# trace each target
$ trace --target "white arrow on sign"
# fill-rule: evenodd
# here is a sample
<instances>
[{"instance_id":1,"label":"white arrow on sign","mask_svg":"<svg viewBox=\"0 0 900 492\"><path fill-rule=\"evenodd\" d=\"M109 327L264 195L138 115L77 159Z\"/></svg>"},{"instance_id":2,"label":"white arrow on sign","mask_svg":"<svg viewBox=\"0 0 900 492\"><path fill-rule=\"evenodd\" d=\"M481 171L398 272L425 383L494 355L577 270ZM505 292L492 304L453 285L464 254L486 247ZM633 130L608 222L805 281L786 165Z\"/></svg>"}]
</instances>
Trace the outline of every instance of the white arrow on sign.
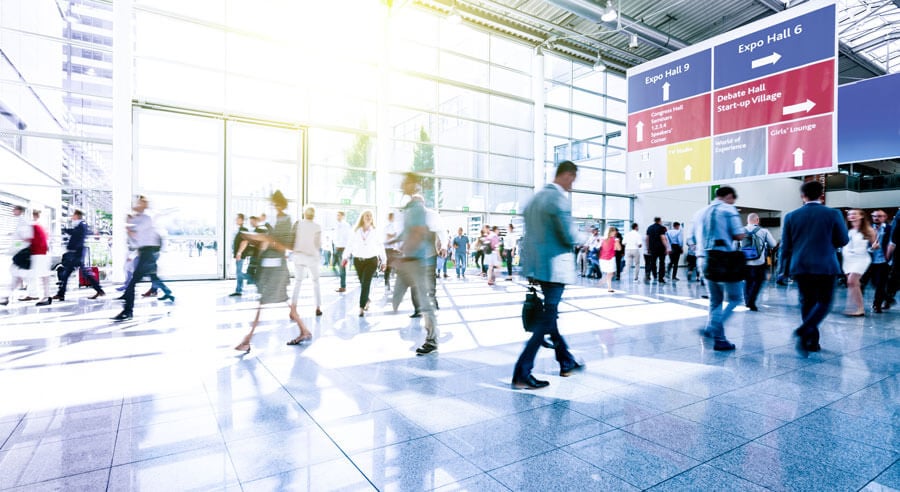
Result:
<instances>
[{"instance_id":1,"label":"white arrow on sign","mask_svg":"<svg viewBox=\"0 0 900 492\"><path fill-rule=\"evenodd\" d=\"M742 167L743 159L739 157L737 157L734 161L734 175L738 175L742 174Z\"/></svg>"},{"instance_id":2,"label":"white arrow on sign","mask_svg":"<svg viewBox=\"0 0 900 492\"><path fill-rule=\"evenodd\" d=\"M662 85L663 93L663 98L662 96L663 101L668 101L670 97L670 90L669 92L670 87L670 83L666 82Z\"/></svg>"},{"instance_id":3,"label":"white arrow on sign","mask_svg":"<svg viewBox=\"0 0 900 492\"><path fill-rule=\"evenodd\" d=\"M803 156L805 152L802 148L798 148L792 153L794 157L794 166L799 168L803 166Z\"/></svg>"},{"instance_id":4,"label":"white arrow on sign","mask_svg":"<svg viewBox=\"0 0 900 492\"><path fill-rule=\"evenodd\" d=\"M781 59L781 55L776 52L771 53L773 54L758 59L752 60L751 64L752 70L766 65L773 65Z\"/></svg>"},{"instance_id":5,"label":"white arrow on sign","mask_svg":"<svg viewBox=\"0 0 900 492\"><path fill-rule=\"evenodd\" d=\"M643 133L644 123L640 121L635 125L636 129L636 142L642 142L643 140Z\"/></svg>"},{"instance_id":6,"label":"white arrow on sign","mask_svg":"<svg viewBox=\"0 0 900 492\"><path fill-rule=\"evenodd\" d=\"M805 102L788 106L784 106L782 111L783 115L788 115L806 111L807 113L817 104L808 99Z\"/></svg>"},{"instance_id":7,"label":"white arrow on sign","mask_svg":"<svg viewBox=\"0 0 900 492\"><path fill-rule=\"evenodd\" d=\"M685 166L684 171L684 177L685 181L691 181L692 166L689 164Z\"/></svg>"}]
</instances>

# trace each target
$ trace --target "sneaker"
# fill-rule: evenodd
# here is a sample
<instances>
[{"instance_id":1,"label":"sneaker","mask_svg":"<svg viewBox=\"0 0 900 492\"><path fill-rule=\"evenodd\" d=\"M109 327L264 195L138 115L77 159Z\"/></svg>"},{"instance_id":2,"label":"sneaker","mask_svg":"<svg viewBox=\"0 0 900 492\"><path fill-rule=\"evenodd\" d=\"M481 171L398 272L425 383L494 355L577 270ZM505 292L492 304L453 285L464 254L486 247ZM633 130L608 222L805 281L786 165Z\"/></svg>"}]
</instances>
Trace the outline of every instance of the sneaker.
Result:
<instances>
[{"instance_id":1,"label":"sneaker","mask_svg":"<svg viewBox=\"0 0 900 492\"><path fill-rule=\"evenodd\" d=\"M123 311L111 319L115 321L123 321L128 320L133 318L133 316L132 312L124 311Z\"/></svg>"},{"instance_id":2,"label":"sneaker","mask_svg":"<svg viewBox=\"0 0 900 492\"><path fill-rule=\"evenodd\" d=\"M169 294L167 294L163 296L158 298L157 300L162 301L170 301L174 303L175 299L173 295Z\"/></svg>"},{"instance_id":3,"label":"sneaker","mask_svg":"<svg viewBox=\"0 0 900 492\"><path fill-rule=\"evenodd\" d=\"M431 353L437 351L438 347L434 343L427 342L420 347L421 348L416 349L416 355L426 355Z\"/></svg>"}]
</instances>

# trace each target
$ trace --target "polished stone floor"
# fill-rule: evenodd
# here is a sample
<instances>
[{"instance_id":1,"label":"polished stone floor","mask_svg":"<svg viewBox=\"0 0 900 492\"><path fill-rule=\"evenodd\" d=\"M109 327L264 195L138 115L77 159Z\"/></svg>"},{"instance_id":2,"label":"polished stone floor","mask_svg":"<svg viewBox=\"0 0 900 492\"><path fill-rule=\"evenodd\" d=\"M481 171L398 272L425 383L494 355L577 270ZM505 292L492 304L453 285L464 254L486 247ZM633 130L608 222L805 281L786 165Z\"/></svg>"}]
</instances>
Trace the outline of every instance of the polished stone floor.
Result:
<instances>
[{"instance_id":1,"label":"polished stone floor","mask_svg":"<svg viewBox=\"0 0 900 492\"><path fill-rule=\"evenodd\" d=\"M309 346L285 346L296 333L284 306L266 308L251 352L243 357L231 350L247 330L256 306L253 287L242 299L229 298L233 282L173 282L176 303L139 300L134 320L117 325L108 319L120 310L117 300L90 301L84 288L46 309L18 302L0 311L0 489L41 490L569 490L900 490L900 309L859 319L840 316L845 294L840 288L834 312L824 323L820 354L797 353L790 333L799 320L796 288L770 285L763 291L759 312L737 311L725 328L737 351L718 354L698 333L705 320L705 303L697 284L683 281L662 285L618 281L615 294L589 280L567 289L561 307L560 329L588 370L569 378L560 378L551 350L542 350L534 373L552 384L540 391L513 391L509 386L512 367L526 337L519 319L524 287L518 280L489 287L479 278L454 278L438 284L440 352L420 358L413 353L425 336L407 301L393 314L378 278L369 314L357 317L358 285L352 276L347 294L335 294L336 279L323 278L324 316L316 319L307 284L300 311L316 337Z\"/></svg>"}]
</instances>

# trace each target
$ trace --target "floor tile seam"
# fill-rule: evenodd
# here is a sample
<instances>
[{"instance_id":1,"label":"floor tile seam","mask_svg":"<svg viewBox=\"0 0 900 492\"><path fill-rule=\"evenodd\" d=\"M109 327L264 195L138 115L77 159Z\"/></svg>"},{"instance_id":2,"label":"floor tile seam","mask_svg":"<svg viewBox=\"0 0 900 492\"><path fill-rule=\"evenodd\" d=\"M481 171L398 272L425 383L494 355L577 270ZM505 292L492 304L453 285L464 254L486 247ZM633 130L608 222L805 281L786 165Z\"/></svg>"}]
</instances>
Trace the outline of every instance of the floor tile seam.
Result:
<instances>
[{"instance_id":1,"label":"floor tile seam","mask_svg":"<svg viewBox=\"0 0 900 492\"><path fill-rule=\"evenodd\" d=\"M424 437L432 437L444 446L452 451L460 457L468 462L483 473L487 473L489 471L481 468L481 466L473 459L467 458L449 444L437 436L440 434L444 434L451 431L444 431ZM538 441L548 444L550 448L544 451L536 453L496 467L491 469L490 470L495 470L516 463L537 457L555 450L559 449L560 447L554 444L538 438ZM474 457L480 457L480 455Z\"/></svg>"},{"instance_id":2,"label":"floor tile seam","mask_svg":"<svg viewBox=\"0 0 900 492\"><path fill-rule=\"evenodd\" d=\"M845 468L839 465L825 462L818 459L818 454L812 456L793 451L794 448L790 446L780 449L760 441L763 438L785 427L793 422L792 422L766 433L750 441L751 443L768 448L777 452L785 452L798 459L809 460L813 461L825 468L834 468L851 475L862 478L866 478L857 471L850 469L850 467ZM888 469L892 465L889 465L879 472L879 474ZM842 466L844 462L841 460L837 460Z\"/></svg>"},{"instance_id":3,"label":"floor tile seam","mask_svg":"<svg viewBox=\"0 0 900 492\"><path fill-rule=\"evenodd\" d=\"M278 382L281 387L290 397L303 411L311 420L314 424L332 444L337 449L344 459L348 460L376 491L378 488L371 479L350 456L345 449L338 444L335 439L312 414L308 411L306 407L293 396L281 382L272 370L266 365L264 361L260 361L260 365ZM226 448L231 456L230 450L226 444ZM235 472L237 475L237 469L235 466ZM234 467L233 459L232 466Z\"/></svg>"},{"instance_id":4,"label":"floor tile seam","mask_svg":"<svg viewBox=\"0 0 900 492\"><path fill-rule=\"evenodd\" d=\"M111 463L111 468L115 468L159 459L179 455L181 454L194 452L227 444L227 441L221 440L220 442L193 447L176 451L169 451L149 457L136 459L132 459L118 463L115 462L115 450L113 454L113 459Z\"/></svg>"},{"instance_id":5,"label":"floor tile seam","mask_svg":"<svg viewBox=\"0 0 900 492\"><path fill-rule=\"evenodd\" d=\"M16 431L18 429L23 426L24 420L28 412L24 412L17 421L15 426L10 430L9 434L3 441L0 445L0 450L7 451L4 449L9 442L12 438Z\"/></svg>"},{"instance_id":6,"label":"floor tile seam","mask_svg":"<svg viewBox=\"0 0 900 492\"><path fill-rule=\"evenodd\" d=\"M124 395L120 403L119 412L119 416L116 428L116 435L114 439L113 444L107 476L106 490L108 491L110 486L111 480L111 476L113 468L113 464L115 460L115 453L118 443L118 438L121 426L121 423L124 411Z\"/></svg>"},{"instance_id":7,"label":"floor tile seam","mask_svg":"<svg viewBox=\"0 0 900 492\"><path fill-rule=\"evenodd\" d=\"M737 438L743 442L722 452L704 461L703 459L688 455L683 452L673 448L665 444L656 442L635 433L623 427L620 430L631 435L652 443L698 462L704 463L734 450L754 440L728 432L717 429L701 423L695 422L680 416L672 415L673 416L704 427L712 431L720 434L724 433ZM636 422L625 427L632 426L640 422Z\"/></svg>"},{"instance_id":8,"label":"floor tile seam","mask_svg":"<svg viewBox=\"0 0 900 492\"><path fill-rule=\"evenodd\" d=\"M896 448L885 447L882 445L854 438L847 435L838 434L826 429L824 431L833 436L886 451L898 454L898 458L900 458L900 445ZM822 427L815 427L799 423L799 421L815 412L808 414L789 422L808 429L822 430ZM875 420L866 417L850 414L837 409L823 407L818 410L827 409L850 417L868 420ZM882 424L886 424L886 422L875 421L875 423Z\"/></svg>"},{"instance_id":9,"label":"floor tile seam","mask_svg":"<svg viewBox=\"0 0 900 492\"><path fill-rule=\"evenodd\" d=\"M644 490L644 488L637 484L633 483L626 478L622 476L615 471L605 469L587 461L575 454L572 450L566 448L572 448L576 443L572 443L565 446L559 447L558 449L575 459L584 463L589 466L598 470L601 472L608 474L618 479L627 484L640 490ZM591 438L589 438L577 442L582 442Z\"/></svg>"},{"instance_id":10,"label":"floor tile seam","mask_svg":"<svg viewBox=\"0 0 900 492\"><path fill-rule=\"evenodd\" d=\"M76 473L46 479L35 482L31 482L23 484L17 484L10 487L6 487L0 490L10 490L16 488L28 486L36 486L41 484L45 484L59 480L72 477L76 477L80 475L84 475L101 471L107 468L98 468L94 469L85 471L80 471ZM108 478L106 487L108 488Z\"/></svg>"}]
</instances>

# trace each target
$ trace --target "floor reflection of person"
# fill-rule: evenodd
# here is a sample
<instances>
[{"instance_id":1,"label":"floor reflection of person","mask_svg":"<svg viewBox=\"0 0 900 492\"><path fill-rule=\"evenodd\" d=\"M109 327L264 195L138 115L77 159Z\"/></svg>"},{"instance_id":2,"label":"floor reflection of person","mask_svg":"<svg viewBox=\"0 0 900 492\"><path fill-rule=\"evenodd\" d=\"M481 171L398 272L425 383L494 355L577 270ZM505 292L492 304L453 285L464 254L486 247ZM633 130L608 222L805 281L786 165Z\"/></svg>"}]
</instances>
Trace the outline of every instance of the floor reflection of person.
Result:
<instances>
[{"instance_id":1,"label":"floor reflection of person","mask_svg":"<svg viewBox=\"0 0 900 492\"><path fill-rule=\"evenodd\" d=\"M289 281L289 274L286 262L286 253L290 251L294 242L292 221L290 216L284 212L288 205L287 200L280 190L276 190L271 196L270 200L277 212L275 224L269 233L261 237L252 236L260 241L259 254L261 260L258 274L257 287L260 293L260 298L256 313L249 332L235 348L235 350L247 353L251 350L251 341L259 322L262 305L280 303L288 301L287 288ZM312 335L300 318L292 316L300 331L300 335L289 341L287 345L296 345L312 339Z\"/></svg>"}]
</instances>

